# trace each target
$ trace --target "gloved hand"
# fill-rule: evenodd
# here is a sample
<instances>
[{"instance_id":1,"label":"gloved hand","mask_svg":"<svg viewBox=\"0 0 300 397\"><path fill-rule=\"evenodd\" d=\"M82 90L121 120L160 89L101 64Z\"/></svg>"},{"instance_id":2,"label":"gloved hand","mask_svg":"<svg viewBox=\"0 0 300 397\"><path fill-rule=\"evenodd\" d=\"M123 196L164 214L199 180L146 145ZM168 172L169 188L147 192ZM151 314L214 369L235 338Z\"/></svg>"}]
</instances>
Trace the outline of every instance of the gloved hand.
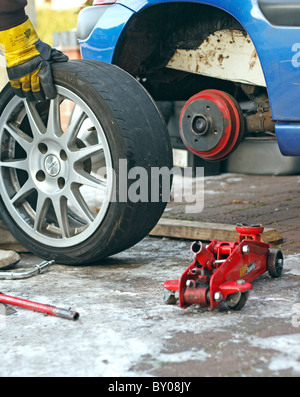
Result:
<instances>
[{"instance_id":1,"label":"gloved hand","mask_svg":"<svg viewBox=\"0 0 300 397\"><path fill-rule=\"evenodd\" d=\"M30 20L28 19L23 23L15 27L0 32L0 50L4 53L7 63L7 72L12 87L17 95L30 101L49 99L55 98L57 94L53 81L51 69L51 63L56 62L65 62L69 59L64 53L52 48L47 44L40 40Z\"/></svg>"}]
</instances>

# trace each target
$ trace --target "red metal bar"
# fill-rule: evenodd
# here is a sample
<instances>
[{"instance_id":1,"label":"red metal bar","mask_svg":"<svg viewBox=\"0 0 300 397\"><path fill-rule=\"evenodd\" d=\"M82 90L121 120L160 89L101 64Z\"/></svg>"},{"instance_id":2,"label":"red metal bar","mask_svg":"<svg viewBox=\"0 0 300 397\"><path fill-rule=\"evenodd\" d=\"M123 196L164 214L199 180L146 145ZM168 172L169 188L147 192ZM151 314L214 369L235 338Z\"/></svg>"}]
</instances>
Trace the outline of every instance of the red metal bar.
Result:
<instances>
[{"instance_id":1,"label":"red metal bar","mask_svg":"<svg viewBox=\"0 0 300 397\"><path fill-rule=\"evenodd\" d=\"M48 314L53 316L67 319L72 320L77 320L79 317L79 313L75 312L75 311L58 308L54 306L47 305L34 302L15 297L9 296L0 293L0 303L8 304L10 305L22 307L22 308L42 313Z\"/></svg>"}]
</instances>

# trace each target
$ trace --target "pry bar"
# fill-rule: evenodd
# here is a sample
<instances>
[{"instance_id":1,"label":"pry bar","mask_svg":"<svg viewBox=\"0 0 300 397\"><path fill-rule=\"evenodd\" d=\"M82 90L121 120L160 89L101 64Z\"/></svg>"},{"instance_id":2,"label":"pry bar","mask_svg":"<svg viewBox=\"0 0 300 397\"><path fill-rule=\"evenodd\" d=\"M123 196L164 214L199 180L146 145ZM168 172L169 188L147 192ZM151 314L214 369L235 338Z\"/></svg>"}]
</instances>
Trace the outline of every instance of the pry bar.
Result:
<instances>
[{"instance_id":1,"label":"pry bar","mask_svg":"<svg viewBox=\"0 0 300 397\"><path fill-rule=\"evenodd\" d=\"M19 298L6 295L0 293L0 303L16 306L22 307L22 308L42 313L70 320L74 320L74 321L79 319L79 313L71 310L63 309L48 305L42 304L35 302Z\"/></svg>"}]
</instances>

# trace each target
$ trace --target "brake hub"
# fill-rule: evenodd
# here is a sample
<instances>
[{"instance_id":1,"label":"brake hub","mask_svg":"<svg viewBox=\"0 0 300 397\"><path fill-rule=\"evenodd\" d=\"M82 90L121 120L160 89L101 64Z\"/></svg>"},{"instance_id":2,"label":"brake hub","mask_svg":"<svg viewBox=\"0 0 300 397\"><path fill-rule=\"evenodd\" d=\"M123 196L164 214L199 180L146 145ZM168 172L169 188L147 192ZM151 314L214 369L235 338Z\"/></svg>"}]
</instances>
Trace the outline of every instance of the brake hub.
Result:
<instances>
[{"instance_id":1,"label":"brake hub","mask_svg":"<svg viewBox=\"0 0 300 397\"><path fill-rule=\"evenodd\" d=\"M203 159L212 161L224 159L237 147L244 135L244 122L242 114L238 104L233 97L226 93L216 90L205 90L195 95L188 100L182 110L180 118L180 131L183 142L191 152L203 158Z\"/></svg>"}]
</instances>

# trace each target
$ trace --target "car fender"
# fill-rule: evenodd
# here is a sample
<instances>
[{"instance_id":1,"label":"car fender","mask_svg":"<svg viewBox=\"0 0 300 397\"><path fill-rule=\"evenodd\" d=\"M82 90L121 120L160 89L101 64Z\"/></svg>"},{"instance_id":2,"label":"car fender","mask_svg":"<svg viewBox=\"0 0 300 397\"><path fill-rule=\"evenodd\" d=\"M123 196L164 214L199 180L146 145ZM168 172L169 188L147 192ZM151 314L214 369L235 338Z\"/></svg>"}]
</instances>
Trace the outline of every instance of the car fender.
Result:
<instances>
[{"instance_id":1,"label":"car fender","mask_svg":"<svg viewBox=\"0 0 300 397\"><path fill-rule=\"evenodd\" d=\"M250 37L257 52L263 72L268 91L273 119L280 121L300 121L300 113L298 109L298 91L296 88L300 83L300 21L298 27L292 26L277 26L273 25L266 19L261 10L257 0L242 0L233 2L221 0L197 1L194 0L193 3L205 4L219 8L233 16L244 28ZM118 4L126 4L127 7L136 12L151 6L164 3L173 2L169 0L119 0Z\"/></svg>"},{"instance_id":2,"label":"car fender","mask_svg":"<svg viewBox=\"0 0 300 397\"><path fill-rule=\"evenodd\" d=\"M125 26L135 12L127 7L120 4L113 4L115 5L89 7L82 10L79 14L77 24L77 37L79 42L81 54L83 59L90 59L102 61L108 63L112 63L115 48L117 44ZM89 17L88 13L93 13L97 8L101 14L101 15L90 31L83 28ZM100 42L102 46L98 46Z\"/></svg>"},{"instance_id":3,"label":"car fender","mask_svg":"<svg viewBox=\"0 0 300 397\"><path fill-rule=\"evenodd\" d=\"M250 37L258 55L263 72L268 92L273 119L279 121L300 122L300 113L298 107L298 87L300 79L300 27L285 27L272 25L264 16L256 0L239 0L240 6L235 2L220 0L194 1L193 2L217 7L233 16L244 28ZM173 0L120 0L115 4L107 7L104 17L100 18L89 38L80 42L83 59L96 59L112 63L116 48L122 44L122 34L134 13L159 4L175 2Z\"/></svg>"}]
</instances>

